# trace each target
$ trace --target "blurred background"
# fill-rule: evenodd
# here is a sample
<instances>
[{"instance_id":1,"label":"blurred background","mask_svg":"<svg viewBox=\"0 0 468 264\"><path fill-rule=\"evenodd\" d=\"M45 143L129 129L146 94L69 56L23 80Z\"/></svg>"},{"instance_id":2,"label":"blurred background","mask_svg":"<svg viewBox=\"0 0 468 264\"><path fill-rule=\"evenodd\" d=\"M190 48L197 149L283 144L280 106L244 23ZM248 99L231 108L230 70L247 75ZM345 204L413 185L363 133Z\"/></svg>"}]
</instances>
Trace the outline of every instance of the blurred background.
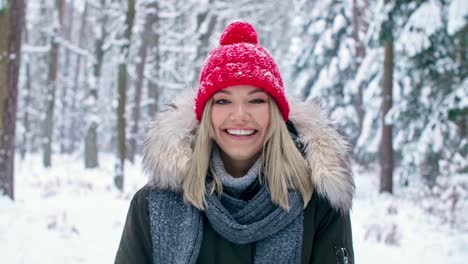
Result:
<instances>
[{"instance_id":1,"label":"blurred background","mask_svg":"<svg viewBox=\"0 0 468 264\"><path fill-rule=\"evenodd\" d=\"M113 262L131 196L148 181L141 168L141 152L147 126L154 115L180 94L197 87L200 68L209 51L218 45L219 36L228 23L239 20L251 23L257 29L260 44L270 51L280 68L288 94L306 100L318 98L343 135L351 142L357 192L352 214L356 263L464 263L468 257L468 137L468 4L466 0L238 0L170 0L0 0L0 250L2 263L108 263Z\"/></svg>"}]
</instances>

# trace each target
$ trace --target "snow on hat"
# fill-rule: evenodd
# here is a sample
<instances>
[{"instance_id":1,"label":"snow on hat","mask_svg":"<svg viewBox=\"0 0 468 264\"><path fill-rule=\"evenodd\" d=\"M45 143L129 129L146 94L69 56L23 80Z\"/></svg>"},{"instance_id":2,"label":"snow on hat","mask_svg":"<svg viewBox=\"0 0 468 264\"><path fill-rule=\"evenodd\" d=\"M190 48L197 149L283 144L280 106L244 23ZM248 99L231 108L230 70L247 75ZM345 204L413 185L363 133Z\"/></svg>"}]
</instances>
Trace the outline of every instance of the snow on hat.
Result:
<instances>
[{"instance_id":1,"label":"snow on hat","mask_svg":"<svg viewBox=\"0 0 468 264\"><path fill-rule=\"evenodd\" d=\"M195 99L195 111L197 120L201 121L202 115L207 101L218 91L229 86L242 85L249 85L257 87L263 90L273 97L276 102L285 121L288 121L289 111L289 105L284 92L283 83L279 70L272 57L267 50L258 44L258 39L257 34L252 25L244 22L235 22L228 25L225 29L220 38L220 46L210 52L201 71L198 93Z\"/></svg>"}]
</instances>

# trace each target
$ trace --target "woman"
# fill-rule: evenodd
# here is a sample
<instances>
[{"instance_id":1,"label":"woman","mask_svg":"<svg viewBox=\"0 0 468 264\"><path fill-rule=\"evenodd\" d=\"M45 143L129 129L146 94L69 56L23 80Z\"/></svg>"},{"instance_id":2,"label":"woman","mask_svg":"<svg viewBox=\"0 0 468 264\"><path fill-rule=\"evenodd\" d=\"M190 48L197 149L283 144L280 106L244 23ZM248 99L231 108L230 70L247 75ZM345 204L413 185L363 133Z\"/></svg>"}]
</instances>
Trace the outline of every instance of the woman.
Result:
<instances>
[{"instance_id":1,"label":"woman","mask_svg":"<svg viewBox=\"0 0 468 264\"><path fill-rule=\"evenodd\" d=\"M210 53L201 72L198 92L195 98L195 116L192 96L180 96L170 109L157 115L148 136L145 148L144 164L152 176L150 183L135 194L131 203L115 263L338 263L354 263L354 259L349 212L354 191L354 182L347 158L347 144L324 116L317 104L308 102L287 102L279 70L270 54L258 44L257 35L251 24L236 22L229 25L221 35L220 46Z\"/></svg>"}]
</instances>

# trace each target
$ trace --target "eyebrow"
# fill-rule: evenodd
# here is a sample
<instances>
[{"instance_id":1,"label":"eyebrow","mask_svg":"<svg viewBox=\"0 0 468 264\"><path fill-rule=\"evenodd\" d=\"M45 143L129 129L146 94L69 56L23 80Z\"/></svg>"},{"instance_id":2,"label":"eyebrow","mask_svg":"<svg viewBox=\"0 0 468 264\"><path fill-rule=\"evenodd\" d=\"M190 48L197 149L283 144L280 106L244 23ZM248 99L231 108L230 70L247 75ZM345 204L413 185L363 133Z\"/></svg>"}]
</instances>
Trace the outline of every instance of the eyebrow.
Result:
<instances>
[{"instance_id":1,"label":"eyebrow","mask_svg":"<svg viewBox=\"0 0 468 264\"><path fill-rule=\"evenodd\" d=\"M259 88L257 89L252 91L247 94L250 95L261 92L262 93L266 93L266 92ZM230 95L231 95L231 92L224 90L220 90L216 93L224 93Z\"/></svg>"},{"instance_id":2,"label":"eyebrow","mask_svg":"<svg viewBox=\"0 0 468 264\"><path fill-rule=\"evenodd\" d=\"M261 92L262 93L267 93L265 91L259 88L260 89L257 89L253 91L249 92L249 95Z\"/></svg>"}]
</instances>

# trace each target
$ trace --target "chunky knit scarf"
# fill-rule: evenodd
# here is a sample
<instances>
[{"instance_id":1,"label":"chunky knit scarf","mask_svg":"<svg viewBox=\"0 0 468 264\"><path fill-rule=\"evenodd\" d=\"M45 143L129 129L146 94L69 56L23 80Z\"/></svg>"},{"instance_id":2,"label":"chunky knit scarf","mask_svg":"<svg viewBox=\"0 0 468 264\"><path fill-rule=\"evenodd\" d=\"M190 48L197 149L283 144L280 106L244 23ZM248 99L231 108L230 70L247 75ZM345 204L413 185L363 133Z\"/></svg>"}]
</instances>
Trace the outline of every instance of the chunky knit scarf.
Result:
<instances>
[{"instance_id":1,"label":"chunky knit scarf","mask_svg":"<svg viewBox=\"0 0 468 264\"><path fill-rule=\"evenodd\" d=\"M220 198L217 194L206 194L207 207L204 211L200 211L191 205L184 203L182 195L169 191L154 190L150 192L149 201L149 206L153 247L153 257L154 263L172 263L183 264L196 263L200 249L203 235L203 213L205 214L213 229L227 240L237 244L256 243L254 264L273 263L300 263L301 255L303 224L303 202L299 193L291 191L289 195L289 202L290 210L286 211L272 203L270 193L264 185L249 202L228 195L224 191ZM227 175L219 175L223 170L219 170L219 163L214 165L216 174L221 178ZM251 170L258 167L254 165Z\"/></svg>"}]
</instances>

